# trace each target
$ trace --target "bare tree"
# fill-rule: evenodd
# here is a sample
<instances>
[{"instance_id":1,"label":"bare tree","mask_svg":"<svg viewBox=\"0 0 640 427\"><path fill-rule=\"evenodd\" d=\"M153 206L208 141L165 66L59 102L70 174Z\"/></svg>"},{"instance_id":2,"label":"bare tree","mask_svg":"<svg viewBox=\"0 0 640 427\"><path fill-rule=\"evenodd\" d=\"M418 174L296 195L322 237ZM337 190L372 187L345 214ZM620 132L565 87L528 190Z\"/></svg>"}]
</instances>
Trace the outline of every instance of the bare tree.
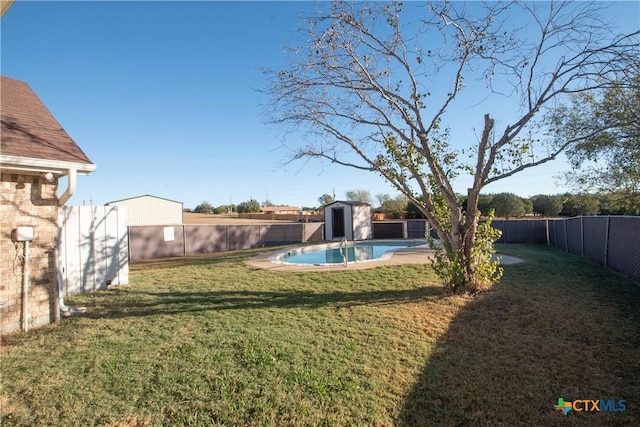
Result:
<instances>
[{"instance_id":1,"label":"bare tree","mask_svg":"<svg viewBox=\"0 0 640 427\"><path fill-rule=\"evenodd\" d=\"M345 192L345 196L347 200L360 202L364 203L371 204L372 199L371 194L368 190L360 189L354 190L349 190Z\"/></svg>"},{"instance_id":2,"label":"bare tree","mask_svg":"<svg viewBox=\"0 0 640 427\"><path fill-rule=\"evenodd\" d=\"M401 2L369 3L336 2L306 20L309 28L290 51L290 64L284 70L265 70L271 80L265 92L271 96L271 122L305 132L308 144L296 148L291 159L320 158L342 165L380 174L423 212L439 235L449 266L447 281L455 292L474 292L487 287L498 275L484 273L493 246L478 241L478 200L482 187L553 159L560 153L603 129L588 129L560 142L544 135L557 124L546 111L562 102L565 96L606 88L615 81L626 81L638 64L638 32L624 35L611 34L601 16L602 4L564 2L524 3L430 3L426 5L408 4L408 13ZM447 114L456 102L461 102L466 84L471 85L486 98L501 97L515 115L511 122L498 128L490 113L478 118L482 129L475 142L451 144L449 136L454 117ZM462 172L470 175L466 212L451 183Z\"/></svg>"}]
</instances>

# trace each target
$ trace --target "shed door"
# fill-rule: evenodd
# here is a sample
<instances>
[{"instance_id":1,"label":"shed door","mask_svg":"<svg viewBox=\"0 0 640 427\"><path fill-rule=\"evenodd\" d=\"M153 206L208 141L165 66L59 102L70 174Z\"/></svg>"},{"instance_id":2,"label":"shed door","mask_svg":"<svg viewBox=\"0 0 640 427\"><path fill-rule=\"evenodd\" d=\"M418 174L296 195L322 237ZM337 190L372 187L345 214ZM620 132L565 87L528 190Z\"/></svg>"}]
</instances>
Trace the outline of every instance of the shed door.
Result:
<instances>
[{"instance_id":1,"label":"shed door","mask_svg":"<svg viewBox=\"0 0 640 427\"><path fill-rule=\"evenodd\" d=\"M344 207L338 208L332 208L332 238L341 238L345 236L344 215Z\"/></svg>"}]
</instances>

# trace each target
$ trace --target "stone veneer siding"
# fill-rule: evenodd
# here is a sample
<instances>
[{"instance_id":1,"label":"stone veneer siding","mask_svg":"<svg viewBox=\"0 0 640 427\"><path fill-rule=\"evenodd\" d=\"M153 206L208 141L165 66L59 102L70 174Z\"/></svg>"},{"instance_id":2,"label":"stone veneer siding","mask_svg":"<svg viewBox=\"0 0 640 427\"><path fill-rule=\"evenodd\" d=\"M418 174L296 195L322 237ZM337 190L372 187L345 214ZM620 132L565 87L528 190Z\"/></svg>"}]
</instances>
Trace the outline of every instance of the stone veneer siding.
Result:
<instances>
[{"instance_id":1,"label":"stone veneer siding","mask_svg":"<svg viewBox=\"0 0 640 427\"><path fill-rule=\"evenodd\" d=\"M55 257L54 249L57 243L58 233L58 200L57 196L58 178L51 184L42 176L3 171L0 176L0 334L6 334L21 330L22 326L22 260L16 256L23 254L24 243L19 243L16 251L16 244L12 239L12 230L20 226L30 226L34 228L34 240L30 242L29 259L29 282L27 323L29 329L45 325L54 321Z\"/></svg>"}]
</instances>

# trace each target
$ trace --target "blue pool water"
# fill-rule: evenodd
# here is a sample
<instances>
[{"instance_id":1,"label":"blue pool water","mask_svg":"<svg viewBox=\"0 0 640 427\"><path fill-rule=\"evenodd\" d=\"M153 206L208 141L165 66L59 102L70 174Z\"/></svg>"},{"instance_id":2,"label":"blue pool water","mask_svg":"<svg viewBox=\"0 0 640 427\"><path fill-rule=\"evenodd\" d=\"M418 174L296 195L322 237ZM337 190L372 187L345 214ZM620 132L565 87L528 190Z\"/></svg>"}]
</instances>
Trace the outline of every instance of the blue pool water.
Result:
<instances>
[{"instance_id":1,"label":"blue pool water","mask_svg":"<svg viewBox=\"0 0 640 427\"><path fill-rule=\"evenodd\" d=\"M410 242L395 242L391 243L378 242L349 244L347 250L348 262L364 261L377 259L383 256L386 252L404 248L417 246L426 244L424 242L416 241ZM278 259L282 262L296 264L338 264L343 263L343 254L339 247L323 247L318 249L306 248L307 251L301 253L295 251L285 254Z\"/></svg>"}]
</instances>

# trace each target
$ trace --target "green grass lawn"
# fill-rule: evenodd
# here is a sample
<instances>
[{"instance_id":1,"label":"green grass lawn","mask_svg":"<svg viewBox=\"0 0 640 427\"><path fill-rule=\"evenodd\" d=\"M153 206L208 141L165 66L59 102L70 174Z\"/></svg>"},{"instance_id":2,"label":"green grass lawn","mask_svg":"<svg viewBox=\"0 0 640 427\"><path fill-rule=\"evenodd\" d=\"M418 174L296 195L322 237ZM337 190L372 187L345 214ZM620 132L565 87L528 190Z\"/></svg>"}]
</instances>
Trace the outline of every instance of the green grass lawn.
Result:
<instances>
[{"instance_id":1,"label":"green grass lawn","mask_svg":"<svg viewBox=\"0 0 640 427\"><path fill-rule=\"evenodd\" d=\"M3 338L1 408L2 426L73 426L106 425L118 426L353 425L363 426L534 425L640 425L640 287L603 268L582 259L542 246L500 245L499 252L524 258L525 263L506 267L503 279L489 292L473 298L446 295L428 266L394 266L356 271L293 273L264 271L242 263L257 250L136 263L131 266L130 286L67 299L69 303L88 307L87 313L44 328ZM626 412L572 412L566 417L553 409L559 397L569 401L580 399L625 399Z\"/></svg>"}]
</instances>

